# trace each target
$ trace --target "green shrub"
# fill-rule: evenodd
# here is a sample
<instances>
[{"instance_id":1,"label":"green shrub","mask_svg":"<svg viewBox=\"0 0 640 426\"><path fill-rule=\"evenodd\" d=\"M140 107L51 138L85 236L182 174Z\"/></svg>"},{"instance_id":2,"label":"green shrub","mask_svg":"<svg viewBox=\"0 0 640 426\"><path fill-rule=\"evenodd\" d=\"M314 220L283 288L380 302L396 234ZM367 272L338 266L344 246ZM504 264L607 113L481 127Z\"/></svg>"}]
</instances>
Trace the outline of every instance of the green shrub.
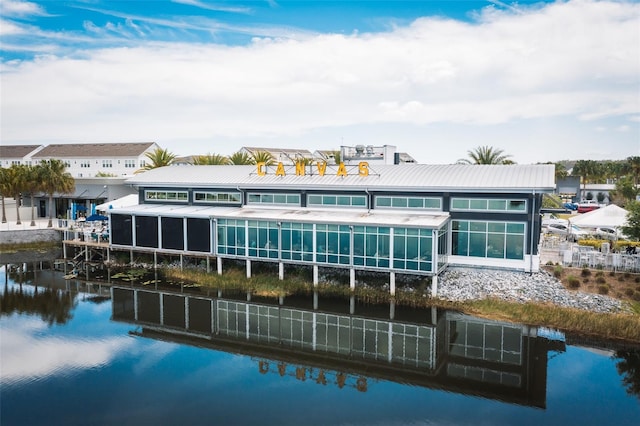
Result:
<instances>
[{"instance_id":1,"label":"green shrub","mask_svg":"<svg viewBox=\"0 0 640 426\"><path fill-rule=\"evenodd\" d=\"M596 278L596 283L599 284L604 284L606 283L606 279L603 277L601 276Z\"/></svg>"},{"instance_id":2,"label":"green shrub","mask_svg":"<svg viewBox=\"0 0 640 426\"><path fill-rule=\"evenodd\" d=\"M597 277L604 277L604 273L603 271L599 271L594 275Z\"/></svg>"},{"instance_id":3,"label":"green shrub","mask_svg":"<svg viewBox=\"0 0 640 426\"><path fill-rule=\"evenodd\" d=\"M558 265L554 268L553 276L554 274L554 277L559 279L561 277L563 270L562 266Z\"/></svg>"},{"instance_id":4,"label":"green shrub","mask_svg":"<svg viewBox=\"0 0 640 426\"><path fill-rule=\"evenodd\" d=\"M589 268L585 267L584 267L581 272L581 276L583 277L587 277L591 276L591 270Z\"/></svg>"},{"instance_id":5,"label":"green shrub","mask_svg":"<svg viewBox=\"0 0 640 426\"><path fill-rule=\"evenodd\" d=\"M599 286L598 289L599 294L605 295L609 293L609 286L605 284Z\"/></svg>"},{"instance_id":6,"label":"green shrub","mask_svg":"<svg viewBox=\"0 0 640 426\"><path fill-rule=\"evenodd\" d=\"M567 282L569 287L572 288L579 288L580 286L580 282L578 278L572 275L571 275L567 277Z\"/></svg>"}]
</instances>

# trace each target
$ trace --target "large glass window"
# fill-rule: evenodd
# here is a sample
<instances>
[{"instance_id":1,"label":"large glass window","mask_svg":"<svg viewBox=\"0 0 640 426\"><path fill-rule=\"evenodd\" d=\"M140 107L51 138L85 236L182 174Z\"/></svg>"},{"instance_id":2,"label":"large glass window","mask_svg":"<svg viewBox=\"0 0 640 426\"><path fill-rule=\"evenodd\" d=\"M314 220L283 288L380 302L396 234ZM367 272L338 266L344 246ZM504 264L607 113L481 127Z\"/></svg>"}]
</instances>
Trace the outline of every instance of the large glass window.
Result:
<instances>
[{"instance_id":1,"label":"large glass window","mask_svg":"<svg viewBox=\"0 0 640 426\"><path fill-rule=\"evenodd\" d=\"M362 226L354 226L354 242L353 253L354 265L363 266L389 268L390 232L390 227Z\"/></svg>"},{"instance_id":2,"label":"large glass window","mask_svg":"<svg viewBox=\"0 0 640 426\"><path fill-rule=\"evenodd\" d=\"M350 264L350 230L348 225L319 225L316 225L316 260L321 263L342 264Z\"/></svg>"},{"instance_id":3,"label":"large glass window","mask_svg":"<svg viewBox=\"0 0 640 426\"><path fill-rule=\"evenodd\" d=\"M247 199L247 204L260 204L283 205L295 205L300 206L300 194L272 193L249 193Z\"/></svg>"},{"instance_id":4,"label":"large glass window","mask_svg":"<svg viewBox=\"0 0 640 426\"><path fill-rule=\"evenodd\" d=\"M291 223L286 222L282 223L281 255L282 259L303 261L313 261L313 224Z\"/></svg>"},{"instance_id":5,"label":"large glass window","mask_svg":"<svg viewBox=\"0 0 640 426\"><path fill-rule=\"evenodd\" d=\"M335 206L342 207L366 207L367 203L367 199L366 195L347 195L325 194L310 194L307 198L307 207L331 207Z\"/></svg>"},{"instance_id":6,"label":"large glass window","mask_svg":"<svg viewBox=\"0 0 640 426\"><path fill-rule=\"evenodd\" d=\"M158 248L158 217L154 216L135 216L136 230L136 245L142 247Z\"/></svg>"},{"instance_id":7,"label":"large glass window","mask_svg":"<svg viewBox=\"0 0 640 426\"><path fill-rule=\"evenodd\" d=\"M454 220L452 223L452 255L520 260L524 259L525 227L525 223L498 222L476 221L466 221Z\"/></svg>"},{"instance_id":8,"label":"large glass window","mask_svg":"<svg viewBox=\"0 0 640 426\"><path fill-rule=\"evenodd\" d=\"M194 191L193 195L194 197L194 203L202 203L237 204L241 203L241 192L230 192L208 191Z\"/></svg>"},{"instance_id":9,"label":"large glass window","mask_svg":"<svg viewBox=\"0 0 640 426\"><path fill-rule=\"evenodd\" d=\"M432 237L433 231L429 229L401 228L394 228L394 242L393 246L394 254L393 267L396 269L402 269L414 271L432 271L433 251L433 241Z\"/></svg>"},{"instance_id":10,"label":"large glass window","mask_svg":"<svg viewBox=\"0 0 640 426\"><path fill-rule=\"evenodd\" d=\"M522 199L513 200L505 199L488 199L466 198L452 198L451 203L451 210L480 211L511 212L519 212L526 213L526 200Z\"/></svg>"},{"instance_id":11,"label":"large glass window","mask_svg":"<svg viewBox=\"0 0 640 426\"><path fill-rule=\"evenodd\" d=\"M211 249L211 238L210 221L209 219L195 218L187 218L187 251L209 252Z\"/></svg>"},{"instance_id":12,"label":"large glass window","mask_svg":"<svg viewBox=\"0 0 640 426\"><path fill-rule=\"evenodd\" d=\"M184 222L183 218L165 217L161 217L162 241L162 248L169 249L180 250L184 250Z\"/></svg>"},{"instance_id":13,"label":"large glass window","mask_svg":"<svg viewBox=\"0 0 640 426\"><path fill-rule=\"evenodd\" d=\"M248 255L254 257L274 259L278 259L278 248L279 240L277 223L272 221L260 221L250 220L248 223L248 243L249 241Z\"/></svg>"},{"instance_id":14,"label":"large glass window","mask_svg":"<svg viewBox=\"0 0 640 426\"><path fill-rule=\"evenodd\" d=\"M217 229L217 253L220 254L244 256L246 252L245 247L245 220L225 219L219 219Z\"/></svg>"},{"instance_id":15,"label":"large glass window","mask_svg":"<svg viewBox=\"0 0 640 426\"><path fill-rule=\"evenodd\" d=\"M188 201L188 191L167 191L145 190L145 201L151 201L174 202L184 202Z\"/></svg>"},{"instance_id":16,"label":"large glass window","mask_svg":"<svg viewBox=\"0 0 640 426\"><path fill-rule=\"evenodd\" d=\"M391 196L376 196L375 201L375 208L416 209L441 210L442 202L441 198L431 197L413 197Z\"/></svg>"}]
</instances>

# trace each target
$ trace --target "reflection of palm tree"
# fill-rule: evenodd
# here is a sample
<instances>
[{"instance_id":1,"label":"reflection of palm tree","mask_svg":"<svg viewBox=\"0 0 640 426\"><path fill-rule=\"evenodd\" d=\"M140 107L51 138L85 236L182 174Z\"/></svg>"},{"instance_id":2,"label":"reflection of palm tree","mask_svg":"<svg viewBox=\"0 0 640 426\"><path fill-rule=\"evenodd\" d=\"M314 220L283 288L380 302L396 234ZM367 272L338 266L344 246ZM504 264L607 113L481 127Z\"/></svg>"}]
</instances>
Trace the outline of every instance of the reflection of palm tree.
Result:
<instances>
[{"instance_id":1,"label":"reflection of palm tree","mask_svg":"<svg viewBox=\"0 0 640 426\"><path fill-rule=\"evenodd\" d=\"M8 288L5 283L4 293L0 295L1 315L10 315L16 312L30 314L37 314L50 325L57 324L63 324L69 321L72 317L71 311L75 304L75 298L69 297L68 293L48 288L32 293L22 291L22 285L17 289Z\"/></svg>"},{"instance_id":2,"label":"reflection of palm tree","mask_svg":"<svg viewBox=\"0 0 640 426\"><path fill-rule=\"evenodd\" d=\"M618 373L623 376L622 381L626 388L627 393L640 398L640 350L617 350L615 356L619 361L616 365Z\"/></svg>"},{"instance_id":3,"label":"reflection of palm tree","mask_svg":"<svg viewBox=\"0 0 640 426\"><path fill-rule=\"evenodd\" d=\"M136 173L153 169L157 168L171 165L177 156L166 149L157 148L153 151L145 153L145 155L149 160L150 162L146 164L143 168L139 169Z\"/></svg>"},{"instance_id":4,"label":"reflection of palm tree","mask_svg":"<svg viewBox=\"0 0 640 426\"><path fill-rule=\"evenodd\" d=\"M49 195L49 216L48 227L52 227L53 209L53 195L55 192L62 193L72 193L75 188L75 183L73 178L69 173L65 171L65 166L62 161L56 159L42 160L40 164L40 175L42 186L42 191Z\"/></svg>"},{"instance_id":5,"label":"reflection of palm tree","mask_svg":"<svg viewBox=\"0 0 640 426\"><path fill-rule=\"evenodd\" d=\"M487 146L481 146L467 152L470 159L464 159L458 160L458 164L514 164L513 160L509 160L510 155L505 155L503 150Z\"/></svg>"}]
</instances>

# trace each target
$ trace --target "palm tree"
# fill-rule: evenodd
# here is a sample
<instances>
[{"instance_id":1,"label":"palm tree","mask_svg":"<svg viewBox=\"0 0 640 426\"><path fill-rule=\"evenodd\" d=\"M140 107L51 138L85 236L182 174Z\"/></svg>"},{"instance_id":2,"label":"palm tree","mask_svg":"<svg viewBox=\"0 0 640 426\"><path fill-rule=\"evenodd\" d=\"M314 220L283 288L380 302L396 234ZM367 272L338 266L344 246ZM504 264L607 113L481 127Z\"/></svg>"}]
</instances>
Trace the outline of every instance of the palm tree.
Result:
<instances>
[{"instance_id":1,"label":"palm tree","mask_svg":"<svg viewBox=\"0 0 640 426\"><path fill-rule=\"evenodd\" d=\"M48 227L52 227L53 209L53 197L54 193L70 193L74 191L75 187L75 183L73 178L69 173L65 171L65 166L62 161L55 159L49 160L42 160L40 164L41 168L41 174L40 176L42 184L41 190L49 195L49 216Z\"/></svg>"},{"instance_id":2,"label":"palm tree","mask_svg":"<svg viewBox=\"0 0 640 426\"><path fill-rule=\"evenodd\" d=\"M20 209L21 201L21 193L25 190L27 174L25 165L12 165L8 170L7 168L8 180L7 193L11 195L14 199L16 204L16 224L21 225Z\"/></svg>"},{"instance_id":3,"label":"palm tree","mask_svg":"<svg viewBox=\"0 0 640 426\"><path fill-rule=\"evenodd\" d=\"M633 156L627 158L626 161L629 165L630 171L633 177L634 185L637 187L640 182L640 156Z\"/></svg>"},{"instance_id":4,"label":"palm tree","mask_svg":"<svg viewBox=\"0 0 640 426\"><path fill-rule=\"evenodd\" d=\"M467 152L470 159L464 159L458 160L457 164L514 164L513 160L509 160L510 155L505 155L503 150L487 146L481 146Z\"/></svg>"},{"instance_id":5,"label":"palm tree","mask_svg":"<svg viewBox=\"0 0 640 426\"><path fill-rule=\"evenodd\" d=\"M234 165L250 165L255 164L255 160L248 154L245 152L239 151L229 156L229 162Z\"/></svg>"},{"instance_id":6,"label":"palm tree","mask_svg":"<svg viewBox=\"0 0 640 426\"><path fill-rule=\"evenodd\" d=\"M256 162L253 164L262 163L263 163L268 166L270 165L274 165L275 163L275 159L274 159L272 154L266 151L259 151L254 154L253 155L253 160Z\"/></svg>"},{"instance_id":7,"label":"palm tree","mask_svg":"<svg viewBox=\"0 0 640 426\"><path fill-rule=\"evenodd\" d=\"M572 176L580 176L582 180L583 186L583 197L586 192L586 184L592 180L598 173L598 163L593 160L578 160L575 164L572 170Z\"/></svg>"},{"instance_id":8,"label":"palm tree","mask_svg":"<svg viewBox=\"0 0 640 426\"><path fill-rule=\"evenodd\" d=\"M2 207L2 224L7 222L6 216L5 201L5 195L8 195L9 190L8 185L8 169L0 167L0 195Z\"/></svg>"},{"instance_id":9,"label":"palm tree","mask_svg":"<svg viewBox=\"0 0 640 426\"><path fill-rule=\"evenodd\" d=\"M193 161L193 165L229 165L229 158L225 156L218 154L211 154L209 153L205 155L201 155L194 157Z\"/></svg>"},{"instance_id":10,"label":"palm tree","mask_svg":"<svg viewBox=\"0 0 640 426\"><path fill-rule=\"evenodd\" d=\"M170 165L172 164L176 157L177 156L166 149L157 148L153 151L145 153L145 156L151 161L142 168L136 171L136 173Z\"/></svg>"},{"instance_id":11,"label":"palm tree","mask_svg":"<svg viewBox=\"0 0 640 426\"><path fill-rule=\"evenodd\" d=\"M27 166L26 172L26 176L25 189L30 195L31 209L31 221L30 226L35 226L35 202L34 198L36 193L41 192L42 182L40 177L42 170L40 164L35 166Z\"/></svg>"}]
</instances>

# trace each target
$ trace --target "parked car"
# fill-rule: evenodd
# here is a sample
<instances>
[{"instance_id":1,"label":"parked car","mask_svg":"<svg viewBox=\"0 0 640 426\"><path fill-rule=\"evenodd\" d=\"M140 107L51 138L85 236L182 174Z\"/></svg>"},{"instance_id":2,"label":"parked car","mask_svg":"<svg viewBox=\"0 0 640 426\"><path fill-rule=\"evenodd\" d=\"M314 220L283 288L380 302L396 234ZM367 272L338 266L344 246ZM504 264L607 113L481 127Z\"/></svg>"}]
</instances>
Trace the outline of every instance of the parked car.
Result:
<instances>
[{"instance_id":1,"label":"parked car","mask_svg":"<svg viewBox=\"0 0 640 426\"><path fill-rule=\"evenodd\" d=\"M560 223L551 223L545 228L544 232L566 237L567 240L576 242L580 239L587 238L589 235L589 233L575 225L564 224Z\"/></svg>"},{"instance_id":2,"label":"parked car","mask_svg":"<svg viewBox=\"0 0 640 426\"><path fill-rule=\"evenodd\" d=\"M573 203L567 202L569 203L564 203L563 206L565 209L575 211L578 209L578 205L577 203Z\"/></svg>"},{"instance_id":3,"label":"parked car","mask_svg":"<svg viewBox=\"0 0 640 426\"><path fill-rule=\"evenodd\" d=\"M551 224L558 223L566 225L568 225L568 220L559 218L559 217L552 213L546 213L542 215L542 220L541 224L543 228L548 226Z\"/></svg>"},{"instance_id":4,"label":"parked car","mask_svg":"<svg viewBox=\"0 0 640 426\"><path fill-rule=\"evenodd\" d=\"M624 240L628 239L619 229L612 227L598 227L595 231L595 235L599 238L613 241L618 240Z\"/></svg>"},{"instance_id":5,"label":"parked car","mask_svg":"<svg viewBox=\"0 0 640 426\"><path fill-rule=\"evenodd\" d=\"M596 200L583 200L578 204L577 211L579 213L584 213L598 209L600 206Z\"/></svg>"}]
</instances>

